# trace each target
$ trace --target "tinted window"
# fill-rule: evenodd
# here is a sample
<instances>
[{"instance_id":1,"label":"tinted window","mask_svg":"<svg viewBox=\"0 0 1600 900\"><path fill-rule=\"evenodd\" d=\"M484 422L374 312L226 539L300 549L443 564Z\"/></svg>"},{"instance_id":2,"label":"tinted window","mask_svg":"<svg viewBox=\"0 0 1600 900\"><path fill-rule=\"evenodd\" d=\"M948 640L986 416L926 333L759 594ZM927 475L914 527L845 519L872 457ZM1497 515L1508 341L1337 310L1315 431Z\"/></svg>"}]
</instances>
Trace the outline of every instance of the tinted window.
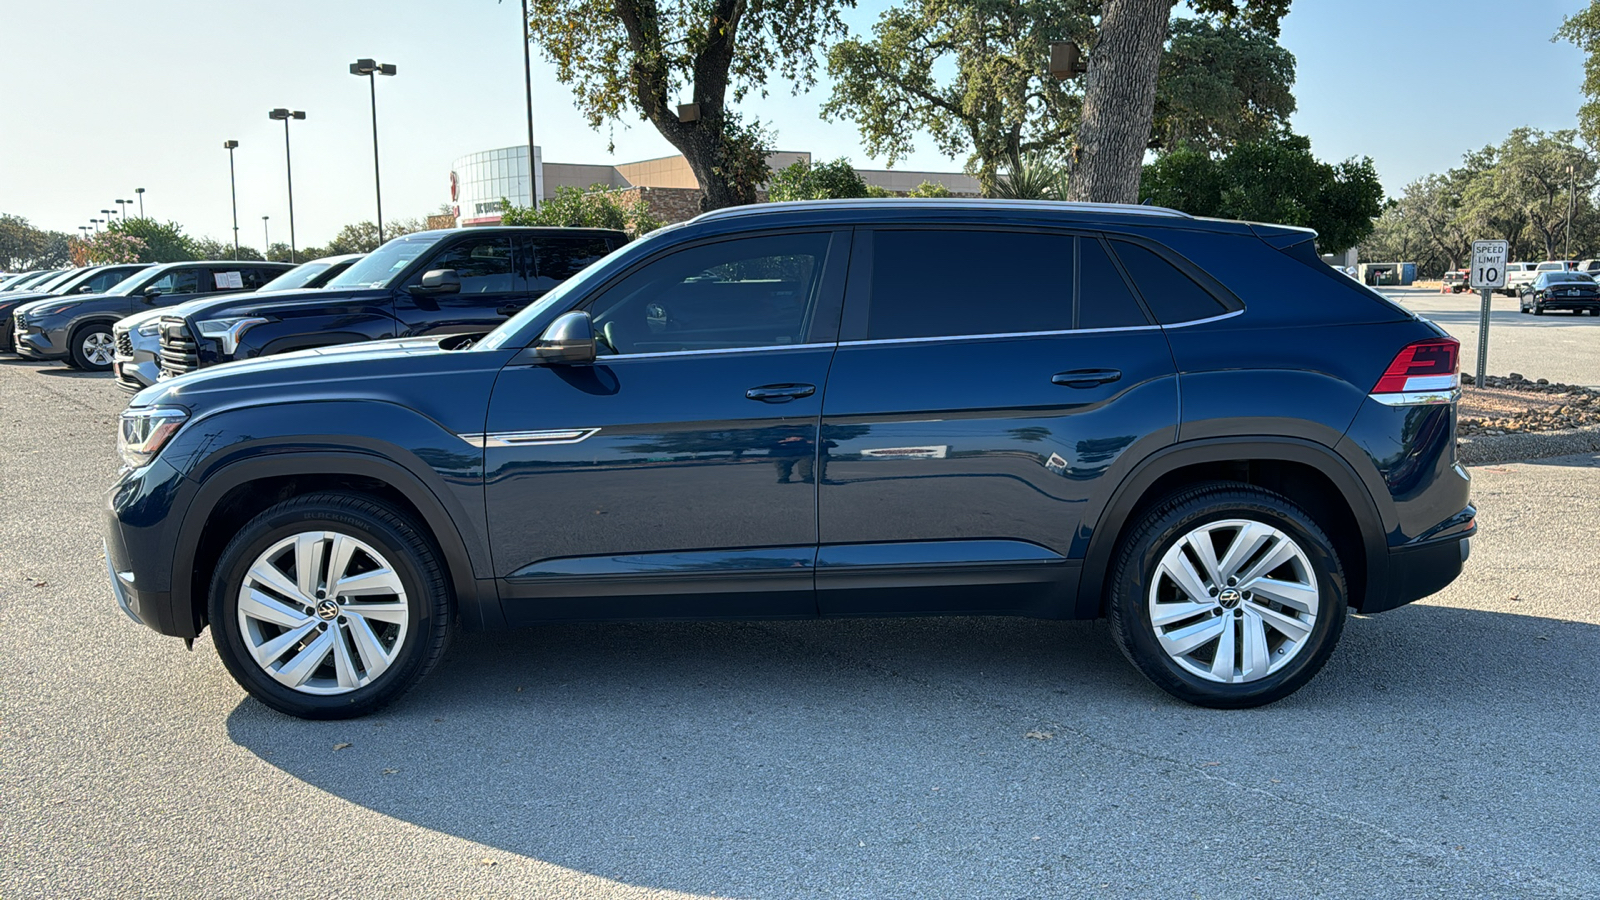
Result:
<instances>
[{"instance_id":1,"label":"tinted window","mask_svg":"<svg viewBox=\"0 0 1600 900\"><path fill-rule=\"evenodd\" d=\"M602 355L803 344L831 238L829 233L781 235L725 241L682 250L648 264L606 291L591 307Z\"/></svg>"},{"instance_id":2,"label":"tinted window","mask_svg":"<svg viewBox=\"0 0 1600 900\"><path fill-rule=\"evenodd\" d=\"M507 293L518 289L512 268L510 237L502 235L491 235L462 241L447 249L427 264L427 271L453 269L461 280L460 293L464 295L488 293Z\"/></svg>"},{"instance_id":3,"label":"tinted window","mask_svg":"<svg viewBox=\"0 0 1600 900\"><path fill-rule=\"evenodd\" d=\"M125 268L114 268L106 271L96 272L84 283L89 287L89 293L103 293L138 270Z\"/></svg>"},{"instance_id":4,"label":"tinted window","mask_svg":"<svg viewBox=\"0 0 1600 900\"><path fill-rule=\"evenodd\" d=\"M1077 326L1084 329L1128 327L1150 324L1138 305L1122 276L1099 241L1092 238L1081 238L1079 245L1079 304Z\"/></svg>"},{"instance_id":5,"label":"tinted window","mask_svg":"<svg viewBox=\"0 0 1600 900\"><path fill-rule=\"evenodd\" d=\"M1112 241L1114 248L1147 305L1161 324L1173 324L1221 315L1228 311L1218 300L1170 263L1144 247L1123 241Z\"/></svg>"},{"instance_id":6,"label":"tinted window","mask_svg":"<svg viewBox=\"0 0 1600 900\"><path fill-rule=\"evenodd\" d=\"M539 237L532 240L536 259L536 271L533 289L541 291L552 288L581 271L608 254L612 248L605 239L596 237L564 238Z\"/></svg>"},{"instance_id":7,"label":"tinted window","mask_svg":"<svg viewBox=\"0 0 1600 900\"><path fill-rule=\"evenodd\" d=\"M244 289L253 291L258 290L270 282L286 270L280 269L269 269L250 266L242 268L240 272Z\"/></svg>"},{"instance_id":8,"label":"tinted window","mask_svg":"<svg viewBox=\"0 0 1600 900\"><path fill-rule=\"evenodd\" d=\"M174 294L193 293L199 290L199 281L201 270L192 268L187 268L168 271L149 284L144 290L148 291L155 291L165 294Z\"/></svg>"},{"instance_id":9,"label":"tinted window","mask_svg":"<svg viewBox=\"0 0 1600 900\"><path fill-rule=\"evenodd\" d=\"M271 280L262 286L261 290L273 291L298 289L307 287L330 268L328 263L317 261L302 264L285 272L275 273Z\"/></svg>"},{"instance_id":10,"label":"tinted window","mask_svg":"<svg viewBox=\"0 0 1600 900\"><path fill-rule=\"evenodd\" d=\"M1066 330L1072 327L1072 266L1074 238L1070 236L988 231L879 231L875 233L867 332L868 340Z\"/></svg>"}]
</instances>

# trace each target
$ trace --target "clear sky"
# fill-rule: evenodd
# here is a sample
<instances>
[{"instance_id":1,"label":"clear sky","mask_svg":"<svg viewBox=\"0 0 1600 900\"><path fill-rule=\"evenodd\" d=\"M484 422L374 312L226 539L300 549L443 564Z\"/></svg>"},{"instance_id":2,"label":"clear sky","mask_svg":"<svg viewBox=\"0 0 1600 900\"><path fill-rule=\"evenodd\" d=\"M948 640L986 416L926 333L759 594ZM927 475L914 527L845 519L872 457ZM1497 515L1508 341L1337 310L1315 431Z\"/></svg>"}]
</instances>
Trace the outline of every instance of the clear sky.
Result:
<instances>
[{"instance_id":1,"label":"clear sky","mask_svg":"<svg viewBox=\"0 0 1600 900\"><path fill-rule=\"evenodd\" d=\"M39 226L70 232L143 186L148 215L180 222L191 235L230 238L227 154L222 141L236 139L241 241L260 247L263 215L269 215L273 241L287 238L283 129L266 111L279 105L307 111L307 121L291 123L298 243L324 244L342 224L373 217L370 108L366 81L348 74L348 63L363 56L398 65L400 74L377 83L386 216L423 216L447 201L450 164L460 155L526 141L518 0L337 0L89 2L85 0L2 0L4 46L0 53L0 212L23 215ZM1519 124L1548 129L1574 126L1583 58L1575 48L1548 40L1564 16L1584 6L1584 0L1296 0L1280 40L1298 59L1296 128L1325 160L1369 154L1391 194L1415 177L1452 166L1468 150L1498 141ZM534 56L536 138L548 162L623 162L674 153L646 122L629 122L596 132L583 123L549 65ZM784 84L745 105L777 128L777 146L870 166L851 124L823 122L816 113L828 89L823 84L796 98ZM925 141L901 169L959 170ZM887 0L865 0L850 16L852 27L865 32Z\"/></svg>"}]
</instances>

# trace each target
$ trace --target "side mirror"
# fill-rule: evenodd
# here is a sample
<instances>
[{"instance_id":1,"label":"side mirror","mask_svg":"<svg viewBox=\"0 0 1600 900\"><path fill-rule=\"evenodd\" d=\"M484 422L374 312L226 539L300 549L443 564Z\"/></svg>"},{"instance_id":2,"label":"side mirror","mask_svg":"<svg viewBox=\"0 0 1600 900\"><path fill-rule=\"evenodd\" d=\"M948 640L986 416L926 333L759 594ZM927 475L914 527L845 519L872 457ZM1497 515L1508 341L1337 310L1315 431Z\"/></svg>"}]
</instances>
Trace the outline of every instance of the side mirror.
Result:
<instances>
[{"instance_id":1,"label":"side mirror","mask_svg":"<svg viewBox=\"0 0 1600 900\"><path fill-rule=\"evenodd\" d=\"M162 291L155 288L146 288L142 293L142 295L146 301L153 301L162 295Z\"/></svg>"},{"instance_id":2,"label":"side mirror","mask_svg":"<svg viewBox=\"0 0 1600 900\"><path fill-rule=\"evenodd\" d=\"M94 292L93 286L89 284L83 284L75 289L75 293L86 294Z\"/></svg>"},{"instance_id":3,"label":"side mirror","mask_svg":"<svg viewBox=\"0 0 1600 900\"><path fill-rule=\"evenodd\" d=\"M588 313L583 311L573 311L561 315L550 324L532 347L535 356L543 362L568 365L593 363L597 355L595 338L592 321Z\"/></svg>"},{"instance_id":4,"label":"side mirror","mask_svg":"<svg viewBox=\"0 0 1600 900\"><path fill-rule=\"evenodd\" d=\"M422 277L420 283L411 289L413 293L430 294L459 293L461 288L461 280L454 269L440 269L427 271Z\"/></svg>"}]
</instances>

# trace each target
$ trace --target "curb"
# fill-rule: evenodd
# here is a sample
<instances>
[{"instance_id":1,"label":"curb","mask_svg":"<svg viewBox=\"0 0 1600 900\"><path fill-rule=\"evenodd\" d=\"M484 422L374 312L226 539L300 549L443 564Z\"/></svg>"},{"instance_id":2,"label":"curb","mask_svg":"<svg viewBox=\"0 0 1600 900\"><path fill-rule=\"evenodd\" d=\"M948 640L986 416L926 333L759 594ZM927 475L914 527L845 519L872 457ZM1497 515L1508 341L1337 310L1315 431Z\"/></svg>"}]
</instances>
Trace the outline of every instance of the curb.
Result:
<instances>
[{"instance_id":1,"label":"curb","mask_svg":"<svg viewBox=\"0 0 1600 900\"><path fill-rule=\"evenodd\" d=\"M1600 452L1600 425L1591 425L1567 430L1459 437L1457 441L1457 459L1463 466L1475 466L1595 452Z\"/></svg>"}]
</instances>

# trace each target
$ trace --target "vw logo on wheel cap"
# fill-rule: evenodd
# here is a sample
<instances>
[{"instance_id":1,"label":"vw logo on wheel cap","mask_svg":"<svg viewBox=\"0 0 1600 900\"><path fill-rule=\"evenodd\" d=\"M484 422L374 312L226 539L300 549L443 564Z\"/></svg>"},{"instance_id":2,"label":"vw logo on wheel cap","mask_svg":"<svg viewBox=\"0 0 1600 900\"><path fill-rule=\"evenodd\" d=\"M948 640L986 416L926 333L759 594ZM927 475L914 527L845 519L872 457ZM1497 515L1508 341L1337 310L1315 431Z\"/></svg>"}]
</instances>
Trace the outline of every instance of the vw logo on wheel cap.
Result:
<instances>
[{"instance_id":1,"label":"vw logo on wheel cap","mask_svg":"<svg viewBox=\"0 0 1600 900\"><path fill-rule=\"evenodd\" d=\"M1237 607L1242 600L1242 596L1239 590L1232 588L1227 588L1220 593L1218 600L1221 606L1230 609Z\"/></svg>"},{"instance_id":2,"label":"vw logo on wheel cap","mask_svg":"<svg viewBox=\"0 0 1600 900\"><path fill-rule=\"evenodd\" d=\"M340 613L340 609L337 603L332 599L324 599L317 604L316 609L316 615L323 620L332 620L338 617Z\"/></svg>"}]
</instances>

